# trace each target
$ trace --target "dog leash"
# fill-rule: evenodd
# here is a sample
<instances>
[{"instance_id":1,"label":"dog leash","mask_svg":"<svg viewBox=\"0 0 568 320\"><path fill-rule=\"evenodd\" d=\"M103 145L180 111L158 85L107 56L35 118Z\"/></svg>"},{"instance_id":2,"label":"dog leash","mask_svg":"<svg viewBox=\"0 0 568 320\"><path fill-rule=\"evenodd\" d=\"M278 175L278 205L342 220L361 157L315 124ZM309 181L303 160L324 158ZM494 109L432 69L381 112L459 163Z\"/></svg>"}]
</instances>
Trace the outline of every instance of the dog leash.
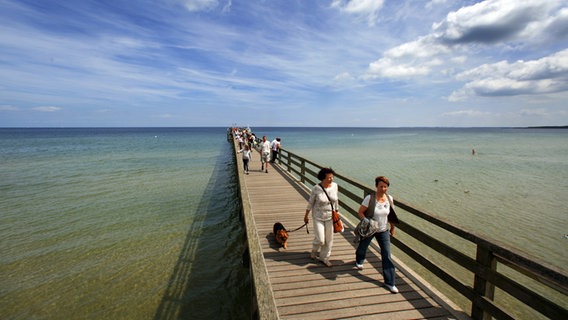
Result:
<instances>
[{"instance_id":1,"label":"dog leash","mask_svg":"<svg viewBox=\"0 0 568 320\"><path fill-rule=\"evenodd\" d=\"M305 223L305 224L291 231L287 231L290 233L290 232L294 232L304 227L305 226L306 226L306 230L309 235L309 232L308 223Z\"/></svg>"}]
</instances>

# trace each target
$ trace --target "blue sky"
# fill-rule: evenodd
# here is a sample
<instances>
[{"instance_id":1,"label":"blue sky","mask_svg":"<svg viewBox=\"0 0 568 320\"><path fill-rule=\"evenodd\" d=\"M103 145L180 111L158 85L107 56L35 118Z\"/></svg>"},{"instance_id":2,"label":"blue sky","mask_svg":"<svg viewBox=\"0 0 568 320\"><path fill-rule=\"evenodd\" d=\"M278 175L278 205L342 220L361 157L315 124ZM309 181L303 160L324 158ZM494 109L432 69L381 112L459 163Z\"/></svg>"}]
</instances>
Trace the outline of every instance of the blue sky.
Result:
<instances>
[{"instance_id":1,"label":"blue sky","mask_svg":"<svg viewBox=\"0 0 568 320\"><path fill-rule=\"evenodd\" d=\"M494 0L490 1L416 0L118 0L92 1L0 0L0 127L228 126L233 124L254 126L443 127L568 125L568 0Z\"/></svg>"}]
</instances>

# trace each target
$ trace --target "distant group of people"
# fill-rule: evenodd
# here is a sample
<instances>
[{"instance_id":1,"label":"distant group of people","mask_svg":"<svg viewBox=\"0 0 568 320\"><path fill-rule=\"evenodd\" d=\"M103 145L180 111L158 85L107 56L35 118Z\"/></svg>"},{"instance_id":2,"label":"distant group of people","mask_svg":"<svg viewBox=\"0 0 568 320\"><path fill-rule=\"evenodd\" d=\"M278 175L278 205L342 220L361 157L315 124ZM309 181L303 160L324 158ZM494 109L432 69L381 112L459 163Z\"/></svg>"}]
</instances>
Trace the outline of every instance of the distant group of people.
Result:
<instances>
[{"instance_id":1,"label":"distant group of people","mask_svg":"<svg viewBox=\"0 0 568 320\"><path fill-rule=\"evenodd\" d=\"M257 145L257 138L255 134L250 131L250 129L247 129L233 128L233 132L234 136L238 143L241 150L246 146L248 146L250 150L251 149Z\"/></svg>"},{"instance_id":2,"label":"distant group of people","mask_svg":"<svg viewBox=\"0 0 568 320\"><path fill-rule=\"evenodd\" d=\"M361 220L368 219L368 223L374 226L373 232L365 237L361 238L355 253L355 263L352 269L363 270L367 250L373 238L377 239L380 249L384 283L391 293L399 293L398 289L395 284L395 267L391 258L390 247L390 237L394 236L395 232L394 222L389 222L388 216L394 199L386 193L390 185L389 179L384 176L377 176L375 180L376 193L365 196L358 210L358 215ZM333 182L335 173L331 168L322 168L316 176L321 182L313 187L308 202L304 217L304 223L309 223L309 215L311 211L314 234L310 259L318 260L328 267L333 267L330 258L334 235L332 215L332 210L337 210L339 204L337 183Z\"/></svg>"},{"instance_id":3,"label":"distant group of people","mask_svg":"<svg viewBox=\"0 0 568 320\"><path fill-rule=\"evenodd\" d=\"M251 152L252 149L257 143L255 134L246 129L242 130L238 128L233 128L233 134L239 145L239 153L242 153L242 157L244 169L245 174L249 174L249 163L252 157Z\"/></svg>"},{"instance_id":4,"label":"distant group of people","mask_svg":"<svg viewBox=\"0 0 568 320\"><path fill-rule=\"evenodd\" d=\"M358 246L355 252L354 270L363 270L368 248L374 237L377 241L380 247L382 271L385 286L391 293L399 293L398 289L395 284L395 267L391 257L390 244L390 238L395 235L395 222L391 222L389 217L394 201L392 196L387 193L390 183L388 177L378 175L375 179L375 193L365 196L359 208L358 215L361 221L372 227L372 231L364 236L360 236ZM318 172L317 177L320 182L311 191L304 217L304 223L308 224L310 220L310 212L314 233L314 237L310 254L310 258L321 262L328 267L334 267L330 259L333 243L334 232L332 216L332 211L339 208L338 186L334 181L335 171L330 168L323 168ZM260 141L253 134L246 131L235 135L239 142L240 150L242 154L245 173L249 174L249 162L251 158L251 148L257 148L260 154L261 164L261 171L268 173L269 163L275 163L282 147L279 136L269 143L265 135Z\"/></svg>"},{"instance_id":5,"label":"distant group of people","mask_svg":"<svg viewBox=\"0 0 568 320\"><path fill-rule=\"evenodd\" d=\"M282 148L281 138L277 137L271 142L268 141L266 136L262 136L262 141L258 139L255 134L249 131L248 129L242 130L238 128L233 128L233 131L235 138L239 144L239 153L242 153L243 165L245 174L249 174L249 163L252 158L251 151L254 148L258 150L260 154L261 166L261 172L269 173L268 172L269 163L274 163L277 159Z\"/></svg>"}]
</instances>

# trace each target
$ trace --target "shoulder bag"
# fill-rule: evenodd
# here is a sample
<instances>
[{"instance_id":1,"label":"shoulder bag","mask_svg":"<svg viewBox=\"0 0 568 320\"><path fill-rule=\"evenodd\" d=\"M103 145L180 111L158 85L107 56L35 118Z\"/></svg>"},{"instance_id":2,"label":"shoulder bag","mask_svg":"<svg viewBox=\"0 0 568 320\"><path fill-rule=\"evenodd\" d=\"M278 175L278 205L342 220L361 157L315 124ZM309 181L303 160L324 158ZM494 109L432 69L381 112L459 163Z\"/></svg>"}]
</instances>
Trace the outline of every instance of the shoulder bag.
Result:
<instances>
[{"instance_id":1,"label":"shoulder bag","mask_svg":"<svg viewBox=\"0 0 568 320\"><path fill-rule=\"evenodd\" d=\"M343 231L344 229L343 225L339 216L338 211L334 209L332 200L331 200L324 187L320 184L319 185L330 202L330 203L332 210L332 217L334 233L338 233Z\"/></svg>"},{"instance_id":2,"label":"shoulder bag","mask_svg":"<svg viewBox=\"0 0 568 320\"><path fill-rule=\"evenodd\" d=\"M389 213L387 218L389 223L398 224L399 222L399 220L396 213L394 209L394 205L391 196L387 194L387 198L390 204L389 209L390 207Z\"/></svg>"}]
</instances>

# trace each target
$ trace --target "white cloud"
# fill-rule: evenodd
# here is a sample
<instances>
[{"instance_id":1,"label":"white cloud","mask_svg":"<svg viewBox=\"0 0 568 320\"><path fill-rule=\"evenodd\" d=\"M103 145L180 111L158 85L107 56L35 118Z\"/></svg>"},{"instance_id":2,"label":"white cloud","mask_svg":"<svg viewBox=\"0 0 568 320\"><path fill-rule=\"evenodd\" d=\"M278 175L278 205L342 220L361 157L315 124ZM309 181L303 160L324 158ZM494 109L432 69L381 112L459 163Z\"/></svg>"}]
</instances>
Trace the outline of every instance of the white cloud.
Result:
<instances>
[{"instance_id":1,"label":"white cloud","mask_svg":"<svg viewBox=\"0 0 568 320\"><path fill-rule=\"evenodd\" d=\"M370 26L374 26L377 21L378 17L378 13L384 5L384 0L333 0L331 7L340 9L340 11L365 19Z\"/></svg>"},{"instance_id":2,"label":"white cloud","mask_svg":"<svg viewBox=\"0 0 568 320\"><path fill-rule=\"evenodd\" d=\"M537 125L549 123L551 119L552 120L564 119L568 114L568 110L560 110L552 108L547 108L538 107L534 108L524 108L517 111L511 115L516 118L521 119L522 122L532 126ZM567 122L557 121L558 125L564 125Z\"/></svg>"},{"instance_id":3,"label":"white cloud","mask_svg":"<svg viewBox=\"0 0 568 320\"><path fill-rule=\"evenodd\" d=\"M448 2L448 0L432 0L426 4L425 7L425 8L429 10L437 6L443 5L444 4Z\"/></svg>"},{"instance_id":4,"label":"white cloud","mask_svg":"<svg viewBox=\"0 0 568 320\"><path fill-rule=\"evenodd\" d=\"M535 109L522 109L519 113L523 116L536 116L543 117L550 116L550 111L544 108L537 108Z\"/></svg>"},{"instance_id":5,"label":"white cloud","mask_svg":"<svg viewBox=\"0 0 568 320\"><path fill-rule=\"evenodd\" d=\"M335 76L334 80L337 82L350 81L356 79L348 72L344 72Z\"/></svg>"},{"instance_id":6,"label":"white cloud","mask_svg":"<svg viewBox=\"0 0 568 320\"><path fill-rule=\"evenodd\" d=\"M206 109L221 106L225 109L207 123L222 124L225 118L245 119L253 125L311 124L320 119L322 105L329 109L328 117L336 123L349 122L340 108L351 106L358 111L357 118L368 119L380 108L403 103L404 107L389 110L399 119L397 125L437 125L442 111L476 109L479 105L472 97L511 96L499 100L495 107L503 116L497 124L515 124L504 115L513 114L520 119L519 109L545 106L552 112L563 108L568 92L539 94L554 89L561 90L566 78L565 57L552 54L565 49L568 39L568 5L565 0L485 1L394 1L334 0L326 2L310 1L243 1L219 0L163 0L136 7L123 6L120 14L97 2L66 2L60 5L48 3L40 8L18 0L0 1L0 54L4 63L0 71L1 125L32 123L27 118L46 118L43 112L72 111L54 113L70 117L65 124L92 117L94 123L104 124L113 113L128 112L134 116L123 119L123 125L157 123L168 125L175 120L186 119L190 125L206 123L192 116ZM456 112L453 117L441 120L473 121L486 124L487 118L460 118ZM499 37L476 37L481 31L498 31ZM309 110L299 123L293 116L298 109ZM456 106L443 100L452 94L451 99L469 100ZM247 110L269 110L273 116ZM518 97L513 96L532 91L537 94ZM62 106L36 108L34 113L29 106ZM429 110L427 120L419 110ZM550 123L566 122L555 117ZM462 4L479 3L461 9ZM484 9L492 4L496 12ZM487 107L494 105L486 98Z\"/></svg>"},{"instance_id":7,"label":"white cloud","mask_svg":"<svg viewBox=\"0 0 568 320\"><path fill-rule=\"evenodd\" d=\"M224 7L223 8L222 12L225 14L229 13L231 10L232 4L232 0L228 0Z\"/></svg>"},{"instance_id":8,"label":"white cloud","mask_svg":"<svg viewBox=\"0 0 568 320\"><path fill-rule=\"evenodd\" d=\"M396 47L390 49L385 52L385 56L392 58L429 58L433 56L438 55L441 53L449 53L450 51L446 46L438 43L430 36L426 36L414 41L405 43Z\"/></svg>"},{"instance_id":9,"label":"white cloud","mask_svg":"<svg viewBox=\"0 0 568 320\"><path fill-rule=\"evenodd\" d=\"M449 53L448 47L431 42L432 37L423 37L415 41L408 42L388 50L384 53L383 58L370 63L368 72L362 77L366 79L379 78L404 78L416 76L424 76L429 74L435 66L443 65L443 61L436 57L442 54Z\"/></svg>"},{"instance_id":10,"label":"white cloud","mask_svg":"<svg viewBox=\"0 0 568 320\"><path fill-rule=\"evenodd\" d=\"M507 96L529 94L540 94L560 92L568 90L568 48L549 56L537 60L527 61L519 61L512 63L502 61L492 64L485 64L473 69L461 73L457 76L457 80L468 81L463 88L451 94L450 101L454 101L463 100L470 96Z\"/></svg>"},{"instance_id":11,"label":"white cloud","mask_svg":"<svg viewBox=\"0 0 568 320\"><path fill-rule=\"evenodd\" d=\"M33 108L33 110L41 112L55 112L61 110L61 108L60 107L50 106L39 106L41 107L37 107Z\"/></svg>"},{"instance_id":12,"label":"white cloud","mask_svg":"<svg viewBox=\"0 0 568 320\"><path fill-rule=\"evenodd\" d=\"M531 39L537 43L544 40L567 39L568 37L568 8L562 8L556 13L537 21L533 21L527 24L526 28L519 33L519 38L524 39Z\"/></svg>"},{"instance_id":13,"label":"white cloud","mask_svg":"<svg viewBox=\"0 0 568 320\"><path fill-rule=\"evenodd\" d=\"M18 108L13 106L7 105L0 105L0 111L17 111L20 109Z\"/></svg>"},{"instance_id":14,"label":"white cloud","mask_svg":"<svg viewBox=\"0 0 568 320\"><path fill-rule=\"evenodd\" d=\"M550 11L558 6L559 1L555 0L541 1L543 0L527 0L523 1L509 0L497 0L493 1L483 1L448 14L445 20L433 26L433 34L443 42L450 44L471 43L492 43L519 38L519 37L531 24L533 30L538 29L533 26L536 24L540 24L547 21ZM538 37L540 34L531 34L530 37Z\"/></svg>"},{"instance_id":15,"label":"white cloud","mask_svg":"<svg viewBox=\"0 0 568 320\"><path fill-rule=\"evenodd\" d=\"M217 0L182 0L182 4L187 10L191 12L208 11L213 9L217 7L219 3Z\"/></svg>"},{"instance_id":16,"label":"white cloud","mask_svg":"<svg viewBox=\"0 0 568 320\"><path fill-rule=\"evenodd\" d=\"M401 63L389 58L383 58L370 64L368 73L362 77L366 79L379 77L390 78L406 78L420 75L421 76L427 75L431 69L426 65L421 65L410 63Z\"/></svg>"},{"instance_id":17,"label":"white cloud","mask_svg":"<svg viewBox=\"0 0 568 320\"><path fill-rule=\"evenodd\" d=\"M568 54L564 51L536 61L510 63L502 62L471 67L467 65L479 60L480 52L505 49L513 51L528 48L547 39L557 40L568 37L568 8L558 8L563 5L562 1L529 0L521 2L510 0L496 0L494 1L483 1L447 14L445 19L433 25L430 33L386 50L381 58L371 63L362 78L366 80L380 78L413 80L426 79L437 82L451 82L454 74L459 73L456 80L467 81L463 88L452 93L448 101L460 101L472 96L509 96L536 93L552 93L568 90ZM432 6L442 2L434 1L428 4ZM469 67L469 71L459 72Z\"/></svg>"},{"instance_id":18,"label":"white cloud","mask_svg":"<svg viewBox=\"0 0 568 320\"><path fill-rule=\"evenodd\" d=\"M488 112L484 112L476 110L468 109L470 110L462 110L451 112L444 113L443 116L450 117L460 117L464 116L471 117L484 117L492 114Z\"/></svg>"}]
</instances>

